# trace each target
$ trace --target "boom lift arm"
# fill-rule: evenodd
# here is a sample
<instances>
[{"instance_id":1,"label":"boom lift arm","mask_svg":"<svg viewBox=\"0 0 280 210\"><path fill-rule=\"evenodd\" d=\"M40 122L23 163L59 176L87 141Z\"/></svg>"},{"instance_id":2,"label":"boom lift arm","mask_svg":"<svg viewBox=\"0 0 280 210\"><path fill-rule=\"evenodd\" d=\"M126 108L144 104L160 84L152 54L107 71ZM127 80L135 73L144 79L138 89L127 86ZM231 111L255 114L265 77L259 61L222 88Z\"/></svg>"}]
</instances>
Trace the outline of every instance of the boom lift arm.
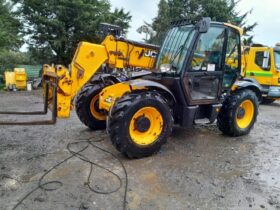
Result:
<instances>
[{"instance_id":1,"label":"boom lift arm","mask_svg":"<svg viewBox=\"0 0 280 210\"><path fill-rule=\"evenodd\" d=\"M56 117L63 118L68 118L73 107L73 100L82 87L105 65L110 69L119 72L124 70L133 71L138 68L148 70L154 67L157 54L159 50L158 46L135 42L119 37L120 33L115 33L115 27L112 35L107 35L101 44L96 44L85 42L79 43L72 61L68 69L62 65L52 66L54 65L43 65L43 85L44 89L43 94L45 98L44 110L39 112L0 112L0 114L19 115L43 115L47 114L47 106L52 110L52 120L44 121L20 122L0 122L0 125L31 125L52 124L56 123ZM113 26L108 24L103 26L107 29ZM112 32L112 30L107 30L106 34Z\"/></svg>"}]
</instances>

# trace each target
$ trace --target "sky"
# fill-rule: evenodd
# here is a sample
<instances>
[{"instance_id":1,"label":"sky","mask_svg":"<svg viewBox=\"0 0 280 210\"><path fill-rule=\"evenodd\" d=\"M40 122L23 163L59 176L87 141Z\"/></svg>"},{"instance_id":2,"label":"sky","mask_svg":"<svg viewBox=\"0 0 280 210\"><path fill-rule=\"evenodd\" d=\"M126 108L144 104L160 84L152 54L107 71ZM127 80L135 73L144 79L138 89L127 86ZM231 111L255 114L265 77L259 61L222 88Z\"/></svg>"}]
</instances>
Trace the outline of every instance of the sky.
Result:
<instances>
[{"instance_id":1,"label":"sky","mask_svg":"<svg viewBox=\"0 0 280 210\"><path fill-rule=\"evenodd\" d=\"M280 0L241 0L238 6L237 10L243 13L252 9L254 11L247 17L248 23L252 23L257 22L258 26L254 30L255 37L253 42L264 44L270 46L274 46L278 42L280 42ZM122 8L131 13L132 17L131 28L129 29L128 38L137 41L143 40L144 36L135 31L144 24L144 21L151 23L153 18L157 16L157 5L160 0L110 0L113 7Z\"/></svg>"},{"instance_id":2,"label":"sky","mask_svg":"<svg viewBox=\"0 0 280 210\"><path fill-rule=\"evenodd\" d=\"M253 9L253 13L249 15L247 19L249 24L256 22L258 23L254 30L254 42L263 44L269 46L274 46L278 42L280 42L280 0L241 0L238 6L237 10L243 13ZM145 36L144 34L139 34L136 30L143 25L144 25L144 21L151 23L153 19L157 16L157 6L160 0L110 0L112 5L112 9L117 8L123 8L131 13L132 19L127 37L132 40L138 41L142 41ZM21 51L27 51L27 47L25 44L21 49Z\"/></svg>"}]
</instances>

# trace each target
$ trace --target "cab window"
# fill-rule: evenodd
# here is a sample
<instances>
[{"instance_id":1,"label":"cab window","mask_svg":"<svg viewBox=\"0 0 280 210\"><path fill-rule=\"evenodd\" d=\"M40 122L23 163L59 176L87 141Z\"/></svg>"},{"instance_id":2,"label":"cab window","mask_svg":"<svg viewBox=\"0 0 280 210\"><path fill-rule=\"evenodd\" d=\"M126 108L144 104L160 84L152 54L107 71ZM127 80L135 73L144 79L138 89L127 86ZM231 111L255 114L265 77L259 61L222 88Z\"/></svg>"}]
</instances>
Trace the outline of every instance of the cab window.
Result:
<instances>
[{"instance_id":1,"label":"cab window","mask_svg":"<svg viewBox=\"0 0 280 210\"><path fill-rule=\"evenodd\" d=\"M228 41L226 55L226 61L225 70L230 72L239 70L239 57L240 59L239 50L240 38L239 34L231 30L230 29L228 36Z\"/></svg>"},{"instance_id":2,"label":"cab window","mask_svg":"<svg viewBox=\"0 0 280 210\"><path fill-rule=\"evenodd\" d=\"M265 58L264 55L264 51L258 51L257 53L256 51L255 60L255 64L259 67L264 70L266 69L263 69L263 65L264 59ZM270 67L271 62L269 58L269 64L268 64Z\"/></svg>"},{"instance_id":3,"label":"cab window","mask_svg":"<svg viewBox=\"0 0 280 210\"><path fill-rule=\"evenodd\" d=\"M201 34L201 35L198 41L194 54L191 65L191 71L216 71L221 70L222 60L223 48L225 37L225 30L224 28L216 27L211 27L207 33Z\"/></svg>"},{"instance_id":4,"label":"cab window","mask_svg":"<svg viewBox=\"0 0 280 210\"><path fill-rule=\"evenodd\" d=\"M237 74L240 70L240 52L239 48L240 44L240 34L232 30L229 30L228 37L227 47L225 65L225 69L223 81L223 88L226 89L230 88L236 79L237 75Z\"/></svg>"},{"instance_id":5,"label":"cab window","mask_svg":"<svg viewBox=\"0 0 280 210\"><path fill-rule=\"evenodd\" d=\"M275 51L274 53L275 57L274 55L275 59L275 65L276 69L280 71L280 51Z\"/></svg>"}]
</instances>

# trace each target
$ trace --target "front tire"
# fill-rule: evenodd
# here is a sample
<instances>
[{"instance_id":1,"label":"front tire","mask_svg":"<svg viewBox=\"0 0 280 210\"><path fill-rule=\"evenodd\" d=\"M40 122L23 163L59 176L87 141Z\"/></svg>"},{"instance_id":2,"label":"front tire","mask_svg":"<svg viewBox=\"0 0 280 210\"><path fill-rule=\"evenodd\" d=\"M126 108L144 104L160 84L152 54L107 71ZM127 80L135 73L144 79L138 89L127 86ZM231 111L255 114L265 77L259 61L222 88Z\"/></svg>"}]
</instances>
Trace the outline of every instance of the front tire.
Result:
<instances>
[{"instance_id":1,"label":"front tire","mask_svg":"<svg viewBox=\"0 0 280 210\"><path fill-rule=\"evenodd\" d=\"M258 113L258 99L256 95L253 91L249 90L239 90L232 94L225 100L217 118L217 124L219 128L225 135L234 136L240 136L245 135L249 133L253 127L256 121Z\"/></svg>"},{"instance_id":2,"label":"front tire","mask_svg":"<svg viewBox=\"0 0 280 210\"><path fill-rule=\"evenodd\" d=\"M149 156L159 151L162 145L166 142L168 137L172 130L173 124L173 118L169 107L165 98L162 97L159 93L153 92L144 92L140 93L131 93L125 95L116 101L109 114L108 125L108 130L113 144L119 152L131 158L139 158Z\"/></svg>"},{"instance_id":3,"label":"front tire","mask_svg":"<svg viewBox=\"0 0 280 210\"><path fill-rule=\"evenodd\" d=\"M106 129L106 114L99 110L98 105L99 94L105 86L102 82L95 81L87 84L84 86L78 95L76 99L76 105L75 103L76 111L77 115L81 122L92 130L102 130Z\"/></svg>"}]
</instances>

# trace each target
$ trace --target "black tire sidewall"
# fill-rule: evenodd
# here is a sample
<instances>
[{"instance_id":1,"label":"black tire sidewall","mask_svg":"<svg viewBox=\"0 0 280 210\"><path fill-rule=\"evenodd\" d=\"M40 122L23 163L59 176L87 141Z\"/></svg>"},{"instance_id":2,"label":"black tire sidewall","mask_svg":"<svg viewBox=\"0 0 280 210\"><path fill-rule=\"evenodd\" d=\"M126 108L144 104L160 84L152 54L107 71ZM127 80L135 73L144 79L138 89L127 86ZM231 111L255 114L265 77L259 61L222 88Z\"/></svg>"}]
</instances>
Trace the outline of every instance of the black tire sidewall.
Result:
<instances>
[{"instance_id":1,"label":"black tire sidewall","mask_svg":"<svg viewBox=\"0 0 280 210\"><path fill-rule=\"evenodd\" d=\"M257 117L258 113L258 107L257 103L255 99L251 94L247 94L240 100L239 101L234 108L234 113L233 111L234 117L234 124L235 130L237 130L239 134L237 135L244 135L248 133L252 128L253 127ZM236 114L237 116L237 111L240 106L245 100L250 100L253 104L254 108L254 112L253 119L252 118L250 125L245 128L244 129L239 127L237 124L236 119L237 121Z\"/></svg>"},{"instance_id":2,"label":"black tire sidewall","mask_svg":"<svg viewBox=\"0 0 280 210\"><path fill-rule=\"evenodd\" d=\"M171 112L167 104L163 103L159 100L155 98L150 97L148 98L139 96L141 97L136 97L135 99L127 109L126 108L118 121L118 130L117 134L119 139L121 142L121 147L119 148L120 152L127 156L131 158L139 158L149 156L153 154L159 150L163 144L165 144L168 137L172 129L173 125L173 120ZM151 144L143 146L135 143L130 136L129 128L132 118L137 111L145 107L153 107L159 111L163 119L163 126L162 131L157 140ZM112 138L111 136L111 140L114 141ZM122 124L119 122L123 122Z\"/></svg>"},{"instance_id":3,"label":"black tire sidewall","mask_svg":"<svg viewBox=\"0 0 280 210\"><path fill-rule=\"evenodd\" d=\"M94 130L102 130L106 128L106 120L100 120L95 118L92 114L90 108L91 102L93 98L93 97L100 93L105 86L100 83L96 83L92 84L89 84L82 89L80 93L81 95L78 96L76 100L76 112L78 116L82 123L83 123L91 129ZM77 104L80 103L79 105Z\"/></svg>"},{"instance_id":4,"label":"black tire sidewall","mask_svg":"<svg viewBox=\"0 0 280 210\"><path fill-rule=\"evenodd\" d=\"M91 121L97 121L104 122L107 120L100 120L95 118L92 114L90 109L91 105L91 103L92 99L102 91L102 88L96 90L92 90L91 94L90 92L84 103L85 109L85 111L89 119L93 120Z\"/></svg>"}]
</instances>

